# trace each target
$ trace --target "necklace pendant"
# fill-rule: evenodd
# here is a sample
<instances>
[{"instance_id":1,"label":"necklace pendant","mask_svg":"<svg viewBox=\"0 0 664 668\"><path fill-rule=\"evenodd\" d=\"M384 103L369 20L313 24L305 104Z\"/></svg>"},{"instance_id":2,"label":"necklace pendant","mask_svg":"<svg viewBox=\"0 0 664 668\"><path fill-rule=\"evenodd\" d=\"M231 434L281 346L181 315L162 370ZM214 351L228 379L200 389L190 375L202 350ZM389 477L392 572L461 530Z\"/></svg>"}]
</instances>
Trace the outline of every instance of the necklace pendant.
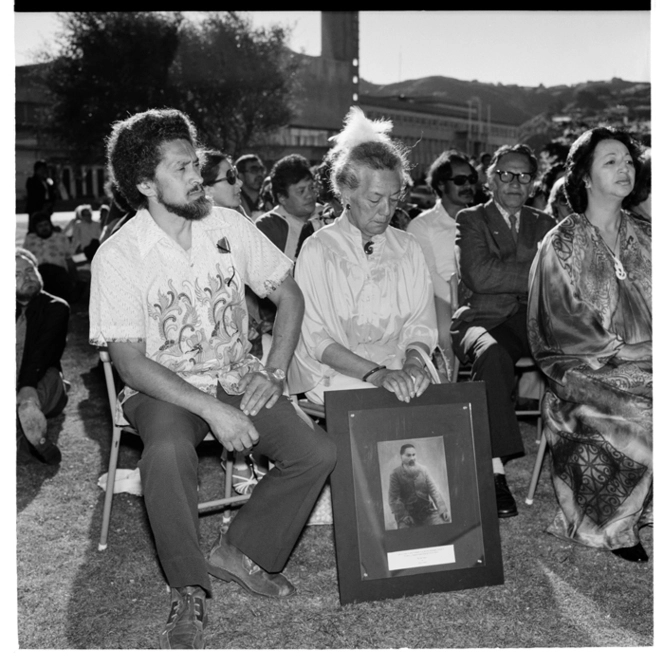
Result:
<instances>
[{"instance_id":1,"label":"necklace pendant","mask_svg":"<svg viewBox=\"0 0 664 668\"><path fill-rule=\"evenodd\" d=\"M614 258L614 265L615 273L616 277L620 280L624 280L628 277L621 262L618 258Z\"/></svg>"}]
</instances>

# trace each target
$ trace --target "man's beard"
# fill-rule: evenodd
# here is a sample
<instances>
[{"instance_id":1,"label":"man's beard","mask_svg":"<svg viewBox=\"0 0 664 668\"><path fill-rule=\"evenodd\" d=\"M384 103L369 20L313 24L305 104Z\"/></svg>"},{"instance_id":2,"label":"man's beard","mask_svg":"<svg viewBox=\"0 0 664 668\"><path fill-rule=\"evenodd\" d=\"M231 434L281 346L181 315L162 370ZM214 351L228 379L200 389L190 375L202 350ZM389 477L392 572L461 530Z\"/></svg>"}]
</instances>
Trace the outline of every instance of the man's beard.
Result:
<instances>
[{"instance_id":1,"label":"man's beard","mask_svg":"<svg viewBox=\"0 0 664 668\"><path fill-rule=\"evenodd\" d=\"M420 465L415 462L411 462L409 463L404 465L405 472L413 476L416 476L421 470L421 469Z\"/></svg>"},{"instance_id":2,"label":"man's beard","mask_svg":"<svg viewBox=\"0 0 664 668\"><path fill-rule=\"evenodd\" d=\"M38 294L42 291L43 287L43 281L39 282L35 281L31 282L26 286L25 285L20 288L17 287L16 298L19 302L26 303L30 301Z\"/></svg>"},{"instance_id":3,"label":"man's beard","mask_svg":"<svg viewBox=\"0 0 664 668\"><path fill-rule=\"evenodd\" d=\"M204 195L201 197L185 204L177 204L166 201L161 188L157 184L157 201L164 206L167 211L186 220L200 220L209 215L212 209L212 202Z\"/></svg>"}]
</instances>

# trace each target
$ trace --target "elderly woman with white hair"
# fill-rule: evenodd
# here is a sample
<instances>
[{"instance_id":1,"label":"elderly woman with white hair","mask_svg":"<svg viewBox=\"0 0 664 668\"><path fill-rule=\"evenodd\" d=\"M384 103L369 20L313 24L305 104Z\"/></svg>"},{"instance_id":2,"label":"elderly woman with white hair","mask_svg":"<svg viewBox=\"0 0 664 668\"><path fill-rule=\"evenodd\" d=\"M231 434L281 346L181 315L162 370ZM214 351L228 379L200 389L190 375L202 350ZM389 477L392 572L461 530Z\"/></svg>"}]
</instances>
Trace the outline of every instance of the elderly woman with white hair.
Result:
<instances>
[{"instance_id":1,"label":"elderly woman with white hair","mask_svg":"<svg viewBox=\"0 0 664 668\"><path fill-rule=\"evenodd\" d=\"M347 116L342 132L333 139L331 183L344 211L335 222L320 229L303 244L295 270L295 278L305 297L305 312L301 334L289 371L289 387L292 392L305 394L309 400L322 405L325 392L333 390L382 387L395 394L400 401L407 402L424 392L431 381L422 358L431 354L437 341L437 332L432 282L420 247L413 236L389 225L400 198L409 166L404 149L390 138L391 121L369 121L358 107L353 107Z\"/></svg>"}]
</instances>

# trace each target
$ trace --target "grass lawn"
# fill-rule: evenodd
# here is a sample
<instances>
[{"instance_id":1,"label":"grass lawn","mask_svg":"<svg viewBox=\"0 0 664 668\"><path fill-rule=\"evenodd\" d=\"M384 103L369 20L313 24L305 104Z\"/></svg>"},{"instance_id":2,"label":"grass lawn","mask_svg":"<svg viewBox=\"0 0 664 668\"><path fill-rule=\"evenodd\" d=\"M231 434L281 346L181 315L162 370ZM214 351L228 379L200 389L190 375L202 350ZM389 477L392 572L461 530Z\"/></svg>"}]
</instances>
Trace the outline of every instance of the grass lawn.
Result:
<instances>
[{"instance_id":1,"label":"grass lawn","mask_svg":"<svg viewBox=\"0 0 664 668\"><path fill-rule=\"evenodd\" d=\"M607 552L579 547L551 537L544 531L557 508L548 473L548 457L532 507L523 504L536 455L535 422L522 421L527 455L507 465L508 479L519 506L519 516L500 522L505 585L347 606L339 606L332 526L307 526L284 572L298 588L298 594L285 602L253 597L236 585L213 580L214 598L209 606L208 646L212 649L279 649L646 647L653 645L653 560L643 565L630 564ZM80 302L73 307L68 347L62 364L73 387L65 414L51 422L50 431L64 453L60 467L49 467L17 453L17 516L18 644L21 649L145 649L158 647L158 635L169 613L166 585L157 560L142 498L125 494L115 496L107 551L97 552L103 497L96 480L106 471L112 427L103 379L95 351L87 343L88 313ZM201 454L200 479L202 499L222 495L218 453L206 450ZM221 516L212 512L201 519L202 543L206 552L216 538ZM126 439L120 453L120 468L135 468L140 456L140 442ZM653 557L653 535L651 529L641 532L644 546Z\"/></svg>"}]
</instances>

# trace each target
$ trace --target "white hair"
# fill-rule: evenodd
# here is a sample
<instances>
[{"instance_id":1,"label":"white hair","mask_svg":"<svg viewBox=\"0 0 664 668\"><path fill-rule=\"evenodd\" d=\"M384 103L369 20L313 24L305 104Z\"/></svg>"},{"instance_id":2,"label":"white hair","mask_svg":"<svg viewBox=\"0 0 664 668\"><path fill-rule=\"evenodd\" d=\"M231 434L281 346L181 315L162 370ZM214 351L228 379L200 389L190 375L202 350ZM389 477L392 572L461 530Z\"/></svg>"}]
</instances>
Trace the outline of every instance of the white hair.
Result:
<instances>
[{"instance_id":1,"label":"white hair","mask_svg":"<svg viewBox=\"0 0 664 668\"><path fill-rule=\"evenodd\" d=\"M410 166L409 166L405 148L397 141L391 139L389 135L393 126L392 121L387 119L373 120L368 119L359 107L353 106L344 119L344 125L340 133L329 139L336 144L330 152L330 180L333 191L341 199L343 189L355 190L359 185L359 169L363 167L375 170L394 170L398 175L403 186Z\"/></svg>"},{"instance_id":2,"label":"white hair","mask_svg":"<svg viewBox=\"0 0 664 668\"><path fill-rule=\"evenodd\" d=\"M388 133L392 132L393 125L392 121L388 119L372 120L368 119L360 107L352 106L344 119L344 123L342 131L329 139L335 143L335 151L347 149L351 149L355 146L367 142L375 142L390 143L391 141Z\"/></svg>"}]
</instances>

